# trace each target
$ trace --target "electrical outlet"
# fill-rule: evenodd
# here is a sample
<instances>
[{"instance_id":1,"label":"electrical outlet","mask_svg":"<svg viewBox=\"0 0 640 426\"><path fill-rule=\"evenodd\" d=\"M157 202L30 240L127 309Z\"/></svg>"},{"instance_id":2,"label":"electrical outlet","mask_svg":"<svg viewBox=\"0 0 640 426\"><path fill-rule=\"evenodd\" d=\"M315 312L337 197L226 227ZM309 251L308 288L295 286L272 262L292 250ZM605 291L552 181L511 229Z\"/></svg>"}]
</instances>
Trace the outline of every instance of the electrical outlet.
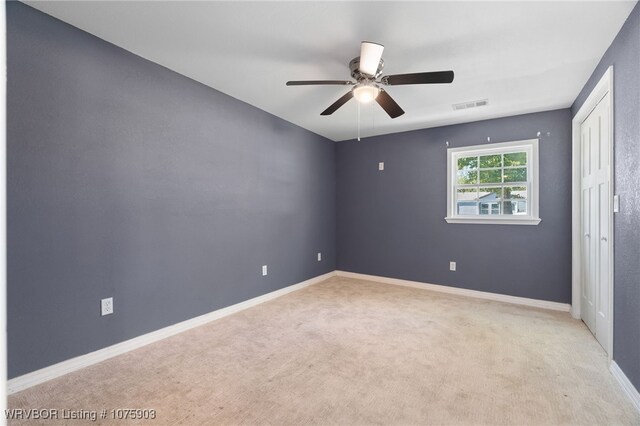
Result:
<instances>
[{"instance_id":1,"label":"electrical outlet","mask_svg":"<svg viewBox=\"0 0 640 426\"><path fill-rule=\"evenodd\" d=\"M113 298L111 297L109 298L101 299L101 315L103 316L111 314L113 314Z\"/></svg>"},{"instance_id":2,"label":"electrical outlet","mask_svg":"<svg viewBox=\"0 0 640 426\"><path fill-rule=\"evenodd\" d=\"M450 266L449 264L450 271L456 271L456 262L452 261L450 261Z\"/></svg>"},{"instance_id":3,"label":"electrical outlet","mask_svg":"<svg viewBox=\"0 0 640 426\"><path fill-rule=\"evenodd\" d=\"M383 171L384 169L384 162L379 162L379 171Z\"/></svg>"},{"instance_id":4,"label":"electrical outlet","mask_svg":"<svg viewBox=\"0 0 640 426\"><path fill-rule=\"evenodd\" d=\"M268 272L267 265L263 265L262 268L262 276L266 276Z\"/></svg>"},{"instance_id":5,"label":"electrical outlet","mask_svg":"<svg viewBox=\"0 0 640 426\"><path fill-rule=\"evenodd\" d=\"M317 260L319 263L322 259L322 255L321 252L318 252L317 255Z\"/></svg>"}]
</instances>

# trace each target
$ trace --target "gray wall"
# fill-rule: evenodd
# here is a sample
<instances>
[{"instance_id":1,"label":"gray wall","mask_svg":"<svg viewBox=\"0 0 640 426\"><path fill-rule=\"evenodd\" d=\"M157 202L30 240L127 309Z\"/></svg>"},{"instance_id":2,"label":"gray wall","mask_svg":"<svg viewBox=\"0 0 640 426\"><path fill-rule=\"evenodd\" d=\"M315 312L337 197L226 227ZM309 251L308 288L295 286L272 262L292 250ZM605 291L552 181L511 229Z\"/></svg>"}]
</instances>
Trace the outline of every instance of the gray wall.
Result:
<instances>
[{"instance_id":1,"label":"gray wall","mask_svg":"<svg viewBox=\"0 0 640 426\"><path fill-rule=\"evenodd\" d=\"M640 191L639 187L640 165L640 5L636 5L626 22L603 57L572 107L572 114L575 115L608 67L614 65L614 130L615 192L620 195L621 211L614 215L615 248L614 285L614 348L613 357L637 389L640 389Z\"/></svg>"},{"instance_id":2,"label":"gray wall","mask_svg":"<svg viewBox=\"0 0 640 426\"><path fill-rule=\"evenodd\" d=\"M368 138L338 143L337 155L338 191L338 268L342 270L559 302L570 303L571 293L571 145L570 110L552 111ZM492 143L535 138L538 131L542 133L540 140L540 215L542 222L536 226L457 224L446 224L446 140L453 147L484 144L489 136ZM457 261L457 272L449 272L449 260ZM378 161L385 163L385 171L378 172Z\"/></svg>"},{"instance_id":3,"label":"gray wall","mask_svg":"<svg viewBox=\"0 0 640 426\"><path fill-rule=\"evenodd\" d=\"M22 4L9 1L7 5L8 54L8 321L9 377L13 377L334 270L335 266L335 150L334 143L132 54ZM113 295L115 315L99 317L99 300ZM260 277L261 264L269 264L269 276ZM323 262L315 260L318 251L323 252Z\"/></svg>"}]
</instances>

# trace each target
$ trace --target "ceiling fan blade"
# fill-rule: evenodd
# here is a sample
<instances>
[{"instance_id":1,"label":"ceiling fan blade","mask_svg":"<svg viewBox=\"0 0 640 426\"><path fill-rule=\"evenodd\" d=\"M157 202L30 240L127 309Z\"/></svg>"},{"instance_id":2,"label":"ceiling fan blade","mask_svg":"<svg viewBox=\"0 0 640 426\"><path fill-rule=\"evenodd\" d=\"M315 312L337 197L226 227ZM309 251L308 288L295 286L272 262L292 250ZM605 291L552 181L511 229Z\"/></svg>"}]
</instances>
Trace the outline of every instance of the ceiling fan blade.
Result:
<instances>
[{"instance_id":1,"label":"ceiling fan blade","mask_svg":"<svg viewBox=\"0 0 640 426\"><path fill-rule=\"evenodd\" d=\"M440 71L438 72L429 72L405 74L399 74L386 76L381 79L381 83L388 85L426 84L432 84L451 83L454 78L454 71Z\"/></svg>"},{"instance_id":2,"label":"ceiling fan blade","mask_svg":"<svg viewBox=\"0 0 640 426\"><path fill-rule=\"evenodd\" d=\"M287 81L286 84L288 86L313 85L351 85L356 84L352 81L340 80L310 80L308 81Z\"/></svg>"},{"instance_id":3,"label":"ceiling fan blade","mask_svg":"<svg viewBox=\"0 0 640 426\"><path fill-rule=\"evenodd\" d=\"M361 48L359 68L360 73L375 77L382 54L384 49L383 45L371 42L363 41L361 44Z\"/></svg>"},{"instance_id":4,"label":"ceiling fan blade","mask_svg":"<svg viewBox=\"0 0 640 426\"><path fill-rule=\"evenodd\" d=\"M405 113L403 109L398 105L384 89L380 89L379 93L375 100L385 111L392 119L400 116Z\"/></svg>"},{"instance_id":5,"label":"ceiling fan blade","mask_svg":"<svg viewBox=\"0 0 640 426\"><path fill-rule=\"evenodd\" d=\"M323 115L330 115L332 114L338 109L352 98L353 98L353 91L350 91L340 98L320 114Z\"/></svg>"}]
</instances>

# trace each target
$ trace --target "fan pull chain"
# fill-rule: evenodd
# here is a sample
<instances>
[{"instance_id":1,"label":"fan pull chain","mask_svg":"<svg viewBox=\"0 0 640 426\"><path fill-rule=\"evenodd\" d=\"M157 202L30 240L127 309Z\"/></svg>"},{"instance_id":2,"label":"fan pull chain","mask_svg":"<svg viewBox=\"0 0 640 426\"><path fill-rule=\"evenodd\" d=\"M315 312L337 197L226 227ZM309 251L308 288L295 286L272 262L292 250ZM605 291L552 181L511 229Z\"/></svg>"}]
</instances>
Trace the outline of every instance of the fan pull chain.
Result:
<instances>
[{"instance_id":1,"label":"fan pull chain","mask_svg":"<svg viewBox=\"0 0 640 426\"><path fill-rule=\"evenodd\" d=\"M357 118L357 140L360 141L360 102L358 102L357 113L358 111Z\"/></svg>"}]
</instances>

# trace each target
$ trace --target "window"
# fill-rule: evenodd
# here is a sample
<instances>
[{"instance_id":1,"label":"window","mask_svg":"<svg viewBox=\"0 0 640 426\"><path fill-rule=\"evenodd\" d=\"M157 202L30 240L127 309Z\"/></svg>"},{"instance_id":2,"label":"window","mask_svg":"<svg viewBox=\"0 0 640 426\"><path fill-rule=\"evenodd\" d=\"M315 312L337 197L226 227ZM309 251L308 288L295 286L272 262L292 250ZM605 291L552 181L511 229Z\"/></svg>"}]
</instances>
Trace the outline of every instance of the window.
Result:
<instances>
[{"instance_id":1,"label":"window","mask_svg":"<svg viewBox=\"0 0 640 426\"><path fill-rule=\"evenodd\" d=\"M448 204L446 222L451 223L477 223L537 225L540 221L538 214L538 139L481 145L477 146L448 149Z\"/></svg>"}]
</instances>

